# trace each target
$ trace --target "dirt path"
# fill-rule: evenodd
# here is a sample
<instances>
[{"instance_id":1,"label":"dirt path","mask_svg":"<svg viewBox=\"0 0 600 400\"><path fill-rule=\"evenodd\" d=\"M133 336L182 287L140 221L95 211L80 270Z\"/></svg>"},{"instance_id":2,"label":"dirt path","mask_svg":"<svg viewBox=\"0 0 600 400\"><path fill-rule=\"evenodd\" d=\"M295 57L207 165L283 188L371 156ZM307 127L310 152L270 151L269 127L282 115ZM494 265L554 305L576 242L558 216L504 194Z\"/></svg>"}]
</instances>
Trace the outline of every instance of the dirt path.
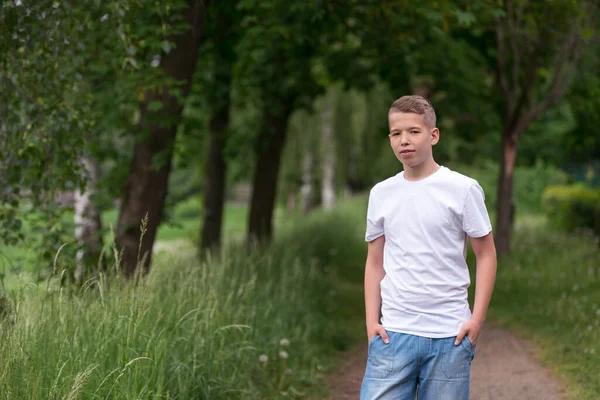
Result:
<instances>
[{"instance_id":1,"label":"dirt path","mask_svg":"<svg viewBox=\"0 0 600 400\"><path fill-rule=\"evenodd\" d=\"M518 338L510 331L486 323L482 331L477 353L472 365L471 388L471 400L563 400L562 386L559 380L537 362L532 345ZM360 386L364 372L367 353L367 345L360 345L344 354L342 359L340 368L336 374L332 375L329 381L332 395L329 400L349 400L359 399Z\"/></svg>"}]
</instances>

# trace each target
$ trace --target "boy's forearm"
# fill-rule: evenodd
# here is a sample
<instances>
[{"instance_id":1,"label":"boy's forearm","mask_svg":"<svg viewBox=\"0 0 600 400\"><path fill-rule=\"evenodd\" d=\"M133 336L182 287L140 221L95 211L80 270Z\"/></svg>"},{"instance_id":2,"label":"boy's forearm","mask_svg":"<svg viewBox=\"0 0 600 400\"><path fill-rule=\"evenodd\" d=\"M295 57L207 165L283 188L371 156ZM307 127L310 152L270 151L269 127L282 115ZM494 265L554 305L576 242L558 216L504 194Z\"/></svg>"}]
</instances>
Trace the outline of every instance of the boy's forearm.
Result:
<instances>
[{"instance_id":1,"label":"boy's forearm","mask_svg":"<svg viewBox=\"0 0 600 400\"><path fill-rule=\"evenodd\" d=\"M365 269L365 279L364 283L365 287L365 299L366 321L367 327L377 324L379 324L379 320L381 305L380 283L385 275L385 273L382 265L376 265L372 262L368 260Z\"/></svg>"},{"instance_id":2,"label":"boy's forearm","mask_svg":"<svg viewBox=\"0 0 600 400\"><path fill-rule=\"evenodd\" d=\"M476 277L476 283L475 298L472 318L483 322L485 319L492 294L496 276L497 262L495 254L485 254L487 255L482 255L477 258Z\"/></svg>"}]
</instances>

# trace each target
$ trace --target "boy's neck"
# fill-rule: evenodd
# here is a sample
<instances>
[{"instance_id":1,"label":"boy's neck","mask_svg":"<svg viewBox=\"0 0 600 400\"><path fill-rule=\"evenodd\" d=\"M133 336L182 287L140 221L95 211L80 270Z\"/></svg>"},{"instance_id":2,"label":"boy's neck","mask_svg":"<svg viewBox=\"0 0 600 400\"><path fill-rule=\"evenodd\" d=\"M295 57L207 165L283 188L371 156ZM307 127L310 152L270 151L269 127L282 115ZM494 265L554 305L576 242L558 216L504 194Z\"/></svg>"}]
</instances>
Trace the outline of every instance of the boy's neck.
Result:
<instances>
[{"instance_id":1,"label":"boy's neck","mask_svg":"<svg viewBox=\"0 0 600 400\"><path fill-rule=\"evenodd\" d=\"M432 158L416 166L412 167L404 166L404 179L411 181L416 181L424 179L436 172L440 167L433 158Z\"/></svg>"}]
</instances>

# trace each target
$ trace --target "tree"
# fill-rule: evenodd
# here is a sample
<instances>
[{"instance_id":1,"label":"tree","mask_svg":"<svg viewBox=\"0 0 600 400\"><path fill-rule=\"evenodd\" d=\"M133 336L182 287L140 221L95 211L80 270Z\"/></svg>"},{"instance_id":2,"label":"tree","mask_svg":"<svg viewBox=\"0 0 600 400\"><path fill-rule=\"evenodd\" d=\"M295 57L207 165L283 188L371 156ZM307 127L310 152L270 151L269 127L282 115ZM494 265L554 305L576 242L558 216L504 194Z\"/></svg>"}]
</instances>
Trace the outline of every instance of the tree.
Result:
<instances>
[{"instance_id":1,"label":"tree","mask_svg":"<svg viewBox=\"0 0 600 400\"><path fill-rule=\"evenodd\" d=\"M0 47L0 184L0 213L5 223L0 229L2 241L12 244L23 238L20 233L21 222L17 212L24 196L41 208L48 204L53 192L73 185L78 179L79 167L72 157L81 146L81 137L77 135L66 136L64 130L77 128L73 98L74 83L72 77L76 73L77 62L67 60L78 53L77 49L66 44L73 40L75 31L71 26L60 25L60 21L69 16L69 10L47 4L37 4L30 8L11 2L4 2L0 7L1 42ZM59 71L57 65L64 60Z\"/></svg>"},{"instance_id":2,"label":"tree","mask_svg":"<svg viewBox=\"0 0 600 400\"><path fill-rule=\"evenodd\" d=\"M1 42L0 49L0 143L0 214L5 222L0 229L0 240L10 245L26 239L21 230L21 220L42 213L46 224L41 246L41 254L47 263L63 241L64 230L59 223L63 209L57 205L56 196L62 191L70 191L83 186L83 165L80 160L87 146L84 133L94 124L87 112L89 83L86 79L90 60L99 56L91 51L89 45L109 36L104 17L107 9L120 10L121 6L127 7L126 2L104 2L100 5L96 2L82 6L76 2L66 1L60 3L40 2L25 5L21 2L5 2L0 8ZM121 44L117 40L111 49Z\"/></svg>"},{"instance_id":3,"label":"tree","mask_svg":"<svg viewBox=\"0 0 600 400\"><path fill-rule=\"evenodd\" d=\"M324 210L330 210L335 206L336 182L336 139L334 131L336 124L336 119L337 115L336 111L337 101L339 94L337 88L331 87L326 93L322 100L321 109L321 152L322 162L321 197Z\"/></svg>"},{"instance_id":4,"label":"tree","mask_svg":"<svg viewBox=\"0 0 600 400\"><path fill-rule=\"evenodd\" d=\"M292 3L247 0L240 3L246 13L243 23L245 27L245 35L240 43L241 67L247 92L258 104L259 123L258 132L254 142L255 164L248 228L248 240L270 240L273 230L273 215L282 153L288 129L288 120L294 110L310 107L314 98L324 90L315 81L312 70L314 57L317 53L322 40L321 34L335 25L337 8L336 4L325 1Z\"/></svg>"},{"instance_id":5,"label":"tree","mask_svg":"<svg viewBox=\"0 0 600 400\"><path fill-rule=\"evenodd\" d=\"M567 96L570 105L574 115L575 127L564 136L558 147L562 149L567 149L568 158L562 157L562 162L576 164L600 160L600 135L596 134L596 130L600 123L600 46L598 42L598 35L588 51L583 55L577 74L577 78Z\"/></svg>"},{"instance_id":6,"label":"tree","mask_svg":"<svg viewBox=\"0 0 600 400\"><path fill-rule=\"evenodd\" d=\"M99 263L100 252L103 246L100 211L96 204L92 199L96 192L98 183L100 176L98 161L91 157L82 157L81 163L84 165L88 178L85 188L80 188L75 191L74 217L75 227L75 236L79 246L76 257L77 265L74 277L76 282L80 283L85 279L89 272L89 266Z\"/></svg>"},{"instance_id":7,"label":"tree","mask_svg":"<svg viewBox=\"0 0 600 400\"><path fill-rule=\"evenodd\" d=\"M544 112L557 103L568 88L596 15L591 3L584 1L537 2L521 0L506 0L502 15L496 16L496 39L497 43L496 64L497 78L502 97L503 107L503 118L501 162L498 186L496 217L496 246L499 254L507 254L510 248L510 240L515 209L513 202L513 178L519 140L532 122Z\"/></svg>"},{"instance_id":8,"label":"tree","mask_svg":"<svg viewBox=\"0 0 600 400\"><path fill-rule=\"evenodd\" d=\"M117 246L122 249L122 269L128 275L132 275L140 265L144 273L150 266L154 241L162 216L171 166L171 158L179 120L183 107L183 100L187 94L195 67L200 39L204 26L206 10L211 0L189 0L178 9L183 28L170 39L174 45L161 61L163 74L169 79L167 83L152 87L140 94L143 98L140 104L140 118L139 127L142 133L137 139L134 149L133 158L121 204L116 239Z\"/></svg>"},{"instance_id":9,"label":"tree","mask_svg":"<svg viewBox=\"0 0 600 400\"><path fill-rule=\"evenodd\" d=\"M204 213L200 246L204 249L220 246L227 172L225 149L228 136L233 72L237 57L235 52L239 34L239 28L240 18L236 9L237 5L235 1L231 3L218 3L213 6L207 28L206 37L207 46L206 50L207 56L210 60L211 75L204 89L209 99L208 104L210 116L209 126L208 155L206 162L206 172L204 196Z\"/></svg>"}]
</instances>

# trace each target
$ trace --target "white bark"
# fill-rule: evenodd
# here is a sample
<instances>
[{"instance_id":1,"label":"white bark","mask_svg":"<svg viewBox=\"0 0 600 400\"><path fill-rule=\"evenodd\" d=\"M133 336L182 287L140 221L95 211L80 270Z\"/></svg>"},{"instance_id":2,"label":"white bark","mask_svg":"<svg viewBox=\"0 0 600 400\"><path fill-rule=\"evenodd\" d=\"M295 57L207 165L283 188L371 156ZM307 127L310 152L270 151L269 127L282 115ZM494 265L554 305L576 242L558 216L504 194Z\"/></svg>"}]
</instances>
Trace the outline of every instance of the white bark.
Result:
<instances>
[{"instance_id":1,"label":"white bark","mask_svg":"<svg viewBox=\"0 0 600 400\"><path fill-rule=\"evenodd\" d=\"M335 173L336 153L335 140L333 132L334 118L334 103L332 93L325 97L324 108L321 117L322 134L321 138L322 160L322 169L323 177L321 187L322 203L324 210L329 210L333 208L335 204Z\"/></svg>"},{"instance_id":2,"label":"white bark","mask_svg":"<svg viewBox=\"0 0 600 400\"><path fill-rule=\"evenodd\" d=\"M87 184L84 191L78 190L75 193L74 216L75 230L75 234L79 247L76 257L77 263L77 268L75 274L75 280L78 282L85 278L87 270L92 263L99 262L94 258L98 257L102 248L102 240L99 233L101 228L100 212L90 199L96 189L99 177L99 168L96 160L84 157L81 160L88 176Z\"/></svg>"},{"instance_id":3,"label":"white bark","mask_svg":"<svg viewBox=\"0 0 600 400\"><path fill-rule=\"evenodd\" d=\"M287 199L287 211L288 213L292 213L295 211L296 207L296 195L295 191L293 191L289 193Z\"/></svg>"},{"instance_id":4,"label":"white bark","mask_svg":"<svg viewBox=\"0 0 600 400\"><path fill-rule=\"evenodd\" d=\"M301 199L300 200L302 213L307 214L311 211L313 204L313 195L312 191L313 175L313 155L309 146L305 146L307 147L303 156L302 167L303 172L302 176Z\"/></svg>"}]
</instances>

